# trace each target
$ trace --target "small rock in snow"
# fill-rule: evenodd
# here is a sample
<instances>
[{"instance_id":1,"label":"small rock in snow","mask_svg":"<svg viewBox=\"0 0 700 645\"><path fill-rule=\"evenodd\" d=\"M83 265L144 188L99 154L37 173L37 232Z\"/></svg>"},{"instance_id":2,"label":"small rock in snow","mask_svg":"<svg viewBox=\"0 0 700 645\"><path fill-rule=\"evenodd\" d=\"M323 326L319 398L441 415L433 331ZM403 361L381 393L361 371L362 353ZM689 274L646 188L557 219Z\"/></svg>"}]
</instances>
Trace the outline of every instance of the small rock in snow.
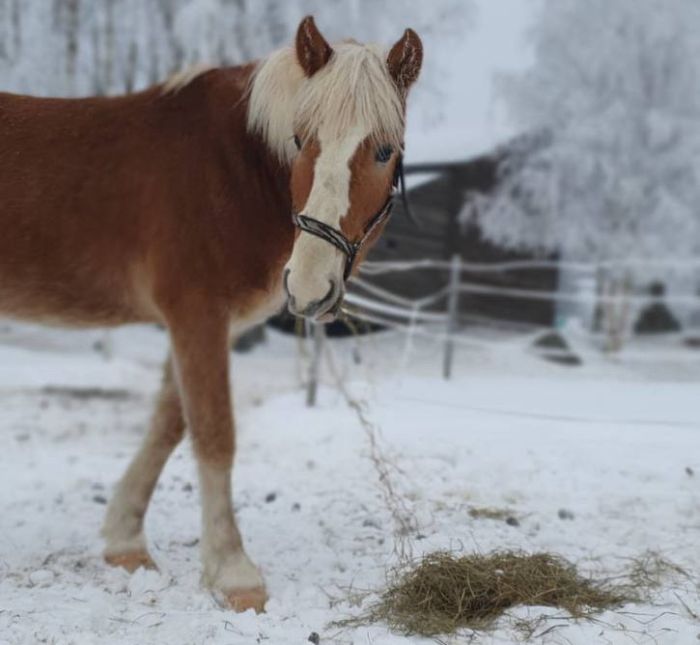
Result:
<instances>
[{"instance_id":1,"label":"small rock in snow","mask_svg":"<svg viewBox=\"0 0 700 645\"><path fill-rule=\"evenodd\" d=\"M271 492L266 495L265 500L266 503L271 503L275 501L277 497L277 495L275 492Z\"/></svg>"},{"instance_id":2,"label":"small rock in snow","mask_svg":"<svg viewBox=\"0 0 700 645\"><path fill-rule=\"evenodd\" d=\"M510 526L515 527L521 526L519 521L516 517L512 516L509 516L505 519L505 523Z\"/></svg>"},{"instance_id":3,"label":"small rock in snow","mask_svg":"<svg viewBox=\"0 0 700 645\"><path fill-rule=\"evenodd\" d=\"M573 512L569 510L565 509L559 509L558 513L558 517L562 520L573 520L575 516Z\"/></svg>"},{"instance_id":4,"label":"small rock in snow","mask_svg":"<svg viewBox=\"0 0 700 645\"><path fill-rule=\"evenodd\" d=\"M107 500L105 496L99 494L95 494L92 498L94 502L100 504L105 505L107 504Z\"/></svg>"},{"instance_id":5,"label":"small rock in snow","mask_svg":"<svg viewBox=\"0 0 700 645\"><path fill-rule=\"evenodd\" d=\"M190 482L186 482L182 487L182 491L187 492L192 492L193 488L192 484Z\"/></svg>"},{"instance_id":6,"label":"small rock in snow","mask_svg":"<svg viewBox=\"0 0 700 645\"><path fill-rule=\"evenodd\" d=\"M690 477L694 476L694 470L690 467L689 466L685 468L685 470L686 474Z\"/></svg>"},{"instance_id":7,"label":"small rock in snow","mask_svg":"<svg viewBox=\"0 0 700 645\"><path fill-rule=\"evenodd\" d=\"M319 645L320 641L320 637L318 633L316 632L312 632L309 636L307 640L315 645Z\"/></svg>"}]
</instances>

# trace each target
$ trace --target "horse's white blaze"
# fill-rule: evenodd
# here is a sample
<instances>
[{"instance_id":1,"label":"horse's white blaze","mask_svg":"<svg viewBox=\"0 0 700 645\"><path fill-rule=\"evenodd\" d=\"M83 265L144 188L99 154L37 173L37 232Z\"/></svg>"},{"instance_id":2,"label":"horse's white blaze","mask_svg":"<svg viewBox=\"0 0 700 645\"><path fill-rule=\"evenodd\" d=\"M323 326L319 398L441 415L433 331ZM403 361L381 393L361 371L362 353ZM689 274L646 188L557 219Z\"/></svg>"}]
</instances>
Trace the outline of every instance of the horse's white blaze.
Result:
<instances>
[{"instance_id":1,"label":"horse's white blaze","mask_svg":"<svg viewBox=\"0 0 700 645\"><path fill-rule=\"evenodd\" d=\"M368 134L361 128L356 127L340 140L334 140L322 126L318 132L320 149L314 168L314 181L306 204L301 212L338 229L350 206L350 189L351 173L350 164L358 147ZM291 256L285 268L289 270L287 287L294 296L297 309L303 310L311 303L325 296L333 283L339 286L342 282L346 258L336 247L321 239L303 231L296 242Z\"/></svg>"},{"instance_id":2,"label":"horse's white blaze","mask_svg":"<svg viewBox=\"0 0 700 645\"><path fill-rule=\"evenodd\" d=\"M358 147L367 134L359 127L354 128L343 139L335 140L321 127L319 131L320 153L316 160L314 168L314 181L306 204L301 212L306 214L334 227L339 228L342 217L347 214L350 204L349 190L351 177L350 163Z\"/></svg>"}]
</instances>

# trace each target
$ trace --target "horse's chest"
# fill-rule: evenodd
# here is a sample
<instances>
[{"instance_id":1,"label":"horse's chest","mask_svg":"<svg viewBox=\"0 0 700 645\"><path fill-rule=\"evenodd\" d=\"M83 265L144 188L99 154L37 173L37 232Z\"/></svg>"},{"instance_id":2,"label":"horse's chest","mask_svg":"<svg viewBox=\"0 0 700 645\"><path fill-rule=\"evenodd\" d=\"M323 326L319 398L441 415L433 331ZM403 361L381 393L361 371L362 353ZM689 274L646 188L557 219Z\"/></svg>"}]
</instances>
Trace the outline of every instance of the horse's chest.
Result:
<instances>
[{"instance_id":1,"label":"horse's chest","mask_svg":"<svg viewBox=\"0 0 700 645\"><path fill-rule=\"evenodd\" d=\"M234 338L239 336L255 326L260 324L280 311L284 305L286 300L281 280L275 282L275 284L270 290L254 298L243 308L238 309L234 314L231 321L231 334Z\"/></svg>"}]
</instances>

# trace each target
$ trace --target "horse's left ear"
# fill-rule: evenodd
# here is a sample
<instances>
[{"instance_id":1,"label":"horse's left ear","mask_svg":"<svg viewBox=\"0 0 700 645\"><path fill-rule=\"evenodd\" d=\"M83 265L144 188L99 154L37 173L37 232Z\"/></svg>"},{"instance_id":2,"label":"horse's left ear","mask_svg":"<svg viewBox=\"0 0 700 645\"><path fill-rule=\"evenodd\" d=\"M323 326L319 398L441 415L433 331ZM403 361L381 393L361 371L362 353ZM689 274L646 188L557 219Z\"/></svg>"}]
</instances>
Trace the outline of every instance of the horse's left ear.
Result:
<instances>
[{"instance_id":1,"label":"horse's left ear","mask_svg":"<svg viewBox=\"0 0 700 645\"><path fill-rule=\"evenodd\" d=\"M390 74L401 93L405 94L418 77L422 65L423 55L423 48L421 40L417 33L409 28L390 50L387 59L387 63Z\"/></svg>"},{"instance_id":2,"label":"horse's left ear","mask_svg":"<svg viewBox=\"0 0 700 645\"><path fill-rule=\"evenodd\" d=\"M318 29L312 16L307 16L301 22L298 28L295 42L297 58L307 77L311 77L319 70L325 66L333 53L333 50Z\"/></svg>"}]
</instances>

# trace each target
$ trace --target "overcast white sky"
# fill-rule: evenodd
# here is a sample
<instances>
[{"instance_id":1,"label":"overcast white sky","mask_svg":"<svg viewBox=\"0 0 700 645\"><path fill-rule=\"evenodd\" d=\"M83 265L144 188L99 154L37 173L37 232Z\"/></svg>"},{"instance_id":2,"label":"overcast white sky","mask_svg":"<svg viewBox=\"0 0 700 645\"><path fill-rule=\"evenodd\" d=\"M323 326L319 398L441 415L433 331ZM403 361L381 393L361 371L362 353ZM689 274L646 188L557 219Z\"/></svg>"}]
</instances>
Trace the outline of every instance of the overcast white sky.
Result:
<instances>
[{"instance_id":1,"label":"overcast white sky","mask_svg":"<svg viewBox=\"0 0 700 645\"><path fill-rule=\"evenodd\" d=\"M461 158L489 150L515 133L502 103L494 93L493 74L522 69L531 63L531 52L526 36L539 0L475 0L478 8L472 29L465 34L462 42L426 43L427 47L440 46L441 65L450 77L449 88L445 96L437 98L446 117L440 124L429 124L431 107L437 97L427 95L428 89L417 87L415 95L416 109L409 115L408 160ZM436 141L440 144L436 153Z\"/></svg>"}]
</instances>

